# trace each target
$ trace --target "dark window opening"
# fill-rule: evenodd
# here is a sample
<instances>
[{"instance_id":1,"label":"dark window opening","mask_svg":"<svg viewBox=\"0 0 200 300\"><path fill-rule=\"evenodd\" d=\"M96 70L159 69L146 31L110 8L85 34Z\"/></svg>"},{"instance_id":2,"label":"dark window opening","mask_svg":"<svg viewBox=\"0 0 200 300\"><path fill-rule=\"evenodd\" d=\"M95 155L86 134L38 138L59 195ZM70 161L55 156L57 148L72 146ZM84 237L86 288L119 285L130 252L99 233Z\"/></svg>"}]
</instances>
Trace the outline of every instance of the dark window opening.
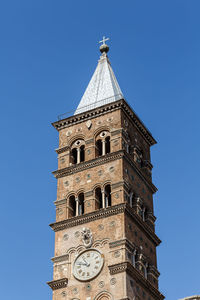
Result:
<instances>
[{"instance_id":1,"label":"dark window opening","mask_svg":"<svg viewBox=\"0 0 200 300\"><path fill-rule=\"evenodd\" d=\"M105 152L106 154L110 153L110 137L106 137L105 142Z\"/></svg>"},{"instance_id":2,"label":"dark window opening","mask_svg":"<svg viewBox=\"0 0 200 300\"><path fill-rule=\"evenodd\" d=\"M75 196L70 196L69 201L69 217L74 217L76 214L76 205Z\"/></svg>"},{"instance_id":3,"label":"dark window opening","mask_svg":"<svg viewBox=\"0 0 200 300\"><path fill-rule=\"evenodd\" d=\"M82 192L80 195L79 193L78 199L79 203L79 207L78 211L79 215L85 214L84 213L84 195Z\"/></svg>"},{"instance_id":4,"label":"dark window opening","mask_svg":"<svg viewBox=\"0 0 200 300\"><path fill-rule=\"evenodd\" d=\"M85 146L84 145L80 147L80 162L84 162L85 160Z\"/></svg>"},{"instance_id":5,"label":"dark window opening","mask_svg":"<svg viewBox=\"0 0 200 300\"><path fill-rule=\"evenodd\" d=\"M102 140L100 139L96 141L96 155L97 157L102 155Z\"/></svg>"},{"instance_id":6,"label":"dark window opening","mask_svg":"<svg viewBox=\"0 0 200 300\"><path fill-rule=\"evenodd\" d=\"M105 188L105 205L106 209L107 207L111 206L111 189L110 185L107 185Z\"/></svg>"},{"instance_id":7,"label":"dark window opening","mask_svg":"<svg viewBox=\"0 0 200 300\"><path fill-rule=\"evenodd\" d=\"M101 188L97 187L99 188L96 188L95 193L95 197L97 204L97 209L99 209L103 208L102 197L102 195Z\"/></svg>"},{"instance_id":8,"label":"dark window opening","mask_svg":"<svg viewBox=\"0 0 200 300\"><path fill-rule=\"evenodd\" d=\"M73 149L72 149L71 153L72 163L75 164L77 163L77 149L75 148Z\"/></svg>"}]
</instances>

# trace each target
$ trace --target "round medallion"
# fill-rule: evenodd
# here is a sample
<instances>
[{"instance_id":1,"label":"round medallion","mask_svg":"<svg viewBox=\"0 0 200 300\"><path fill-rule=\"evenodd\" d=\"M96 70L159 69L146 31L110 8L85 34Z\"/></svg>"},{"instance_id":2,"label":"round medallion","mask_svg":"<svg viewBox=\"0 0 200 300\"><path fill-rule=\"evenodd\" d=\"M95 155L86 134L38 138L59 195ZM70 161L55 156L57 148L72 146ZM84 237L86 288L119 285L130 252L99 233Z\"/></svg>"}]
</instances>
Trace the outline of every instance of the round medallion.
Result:
<instances>
[{"instance_id":1,"label":"round medallion","mask_svg":"<svg viewBox=\"0 0 200 300\"><path fill-rule=\"evenodd\" d=\"M104 256L98 250L94 249L89 249L79 254L76 258L73 265L73 274L75 278L81 281L87 281L92 279L98 275L101 271L104 263Z\"/></svg>"}]
</instances>

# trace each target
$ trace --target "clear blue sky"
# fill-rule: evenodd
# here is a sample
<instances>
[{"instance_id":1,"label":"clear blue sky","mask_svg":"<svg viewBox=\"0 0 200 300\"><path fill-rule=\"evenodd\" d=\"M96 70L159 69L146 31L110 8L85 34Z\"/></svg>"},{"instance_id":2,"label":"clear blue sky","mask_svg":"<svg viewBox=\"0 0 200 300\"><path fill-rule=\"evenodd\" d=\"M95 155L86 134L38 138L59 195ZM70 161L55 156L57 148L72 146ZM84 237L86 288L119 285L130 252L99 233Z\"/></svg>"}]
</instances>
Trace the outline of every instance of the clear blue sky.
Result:
<instances>
[{"instance_id":1,"label":"clear blue sky","mask_svg":"<svg viewBox=\"0 0 200 300\"><path fill-rule=\"evenodd\" d=\"M50 123L56 120L57 115L76 108L96 66L99 56L98 41L104 35L111 37L109 57L122 90L126 98L157 140L158 144L152 147L153 179L159 190L155 197L156 232L163 242L158 248L158 267L161 273L160 280L160 291L166 295L166 299L173 300L200 292L199 272L200 266L199 254L200 248L199 230L200 220L199 213L200 209L199 192L200 185L199 174L200 165L199 161L200 145L199 135L200 87L200 0L141 0L111 1L28 0L7 0L0 3L0 72L1 156L1 207L0 211L1 233L1 269L0 273L1 291L1 299L32 300L38 299L47 300L51 299L51 291L45 282L52 279L52 264L50 259L53 255L54 245L54 234L47 225L54 221L55 213L53 202L56 198L56 181L50 173L57 168L56 154L54 150L58 145L58 134Z\"/></svg>"}]
</instances>

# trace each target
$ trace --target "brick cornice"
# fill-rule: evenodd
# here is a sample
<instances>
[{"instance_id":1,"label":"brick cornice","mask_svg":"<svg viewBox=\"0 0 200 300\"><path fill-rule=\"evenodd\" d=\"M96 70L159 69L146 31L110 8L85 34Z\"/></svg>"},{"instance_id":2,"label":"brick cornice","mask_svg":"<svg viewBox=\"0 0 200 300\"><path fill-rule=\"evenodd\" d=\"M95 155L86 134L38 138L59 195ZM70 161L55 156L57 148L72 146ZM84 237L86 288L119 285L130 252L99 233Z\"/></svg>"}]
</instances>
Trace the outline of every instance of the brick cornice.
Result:
<instances>
[{"instance_id":1,"label":"brick cornice","mask_svg":"<svg viewBox=\"0 0 200 300\"><path fill-rule=\"evenodd\" d=\"M83 224L96 220L104 218L124 212L124 203L104 209L97 210L90 213L68 219L50 224L50 226L55 232L61 230L68 228L69 228Z\"/></svg>"},{"instance_id":2,"label":"brick cornice","mask_svg":"<svg viewBox=\"0 0 200 300\"><path fill-rule=\"evenodd\" d=\"M58 178L76 173L90 168L104 164L107 162L113 161L115 160L123 157L123 150L121 150L119 151L107 154L104 156L99 157L91 160L80 163L72 166L57 170L52 172L55 177Z\"/></svg>"},{"instance_id":3,"label":"brick cornice","mask_svg":"<svg viewBox=\"0 0 200 300\"><path fill-rule=\"evenodd\" d=\"M102 106L73 116L63 119L53 123L52 124L58 131L64 128L66 128L72 125L80 123L89 119L92 119L105 114L109 112L114 111L118 109L122 109L127 115L131 120L136 127L141 133L150 146L156 144L156 140L154 139L149 131L143 123L132 109L124 99L119 100Z\"/></svg>"},{"instance_id":4,"label":"brick cornice","mask_svg":"<svg viewBox=\"0 0 200 300\"><path fill-rule=\"evenodd\" d=\"M122 272L126 272L132 277L146 289L147 289L156 300L162 300L165 298L148 280L144 278L140 272L135 268L134 268L130 262L125 262L117 264L108 266L111 276Z\"/></svg>"},{"instance_id":5,"label":"brick cornice","mask_svg":"<svg viewBox=\"0 0 200 300\"><path fill-rule=\"evenodd\" d=\"M57 263L57 262L68 261L69 259L69 254L65 254L60 256L56 256L52 258L51 257L52 262Z\"/></svg>"},{"instance_id":6,"label":"brick cornice","mask_svg":"<svg viewBox=\"0 0 200 300\"><path fill-rule=\"evenodd\" d=\"M114 248L116 247L123 246L130 250L131 251L133 251L136 247L135 245L131 243L128 239L124 238L126 239L122 239L110 242L109 245L110 248Z\"/></svg>"},{"instance_id":7,"label":"brick cornice","mask_svg":"<svg viewBox=\"0 0 200 300\"><path fill-rule=\"evenodd\" d=\"M52 172L55 177L55 178L59 178L77 173L78 172L89 169L93 167L102 165L108 162L114 161L117 159L125 158L130 164L133 168L134 170L141 179L141 180L145 182L149 189L154 193L158 190L157 189L153 183L144 176L142 172L137 166L129 157L127 153L123 150L118 150L120 151L113 152L96 158L88 161L83 162L79 164L73 165L69 167L63 168Z\"/></svg>"},{"instance_id":8,"label":"brick cornice","mask_svg":"<svg viewBox=\"0 0 200 300\"><path fill-rule=\"evenodd\" d=\"M127 215L131 216L133 219L144 233L151 239L153 243L157 246L162 242L146 223L142 221L140 217L136 214L130 206L125 203L122 203L120 204L103 209L97 210L90 213L68 219L50 224L50 226L55 232L76 226L94 221L100 219L108 217L114 215L124 213Z\"/></svg>"},{"instance_id":9,"label":"brick cornice","mask_svg":"<svg viewBox=\"0 0 200 300\"><path fill-rule=\"evenodd\" d=\"M57 149L55 149L56 153L59 154L64 152L70 149L70 147L68 145Z\"/></svg>"},{"instance_id":10,"label":"brick cornice","mask_svg":"<svg viewBox=\"0 0 200 300\"><path fill-rule=\"evenodd\" d=\"M50 287L52 290L56 290L58 289L67 287L68 281L68 279L66 278L62 278L62 279L50 281L46 283L50 286Z\"/></svg>"}]
</instances>

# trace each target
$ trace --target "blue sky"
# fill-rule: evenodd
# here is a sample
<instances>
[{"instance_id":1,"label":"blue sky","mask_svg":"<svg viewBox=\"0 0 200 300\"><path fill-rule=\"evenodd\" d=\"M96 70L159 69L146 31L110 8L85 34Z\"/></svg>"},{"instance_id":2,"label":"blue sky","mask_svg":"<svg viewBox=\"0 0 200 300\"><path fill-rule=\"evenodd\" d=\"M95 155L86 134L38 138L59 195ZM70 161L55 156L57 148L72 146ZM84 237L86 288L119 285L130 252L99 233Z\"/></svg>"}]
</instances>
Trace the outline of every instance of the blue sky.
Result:
<instances>
[{"instance_id":1,"label":"blue sky","mask_svg":"<svg viewBox=\"0 0 200 300\"><path fill-rule=\"evenodd\" d=\"M173 300L194 294L200 294L199 273L200 266L199 253L200 244L199 233L200 217L199 186L199 164L200 143L199 138L200 84L200 20L199 16L200 0L143 0L109 1L27 0L8 0L0 2L0 75L1 155L1 207L0 212L1 234L1 298L5 300L15 299L20 300L51 299L51 291L45 282L52 279L52 264L50 259L53 255L54 245L54 234L47 225L55 220L55 211L53 202L56 198L56 181L50 173L58 167L55 150L58 144L58 134L50 123L56 120L58 115L76 108L96 66L99 57L98 42L104 34L110 38L110 48L109 57L121 88L126 98L157 140L158 144L152 147L153 179L159 190L155 196L156 233L164 241L158 248L158 266L160 273L160 289L168 300Z\"/></svg>"}]
</instances>

